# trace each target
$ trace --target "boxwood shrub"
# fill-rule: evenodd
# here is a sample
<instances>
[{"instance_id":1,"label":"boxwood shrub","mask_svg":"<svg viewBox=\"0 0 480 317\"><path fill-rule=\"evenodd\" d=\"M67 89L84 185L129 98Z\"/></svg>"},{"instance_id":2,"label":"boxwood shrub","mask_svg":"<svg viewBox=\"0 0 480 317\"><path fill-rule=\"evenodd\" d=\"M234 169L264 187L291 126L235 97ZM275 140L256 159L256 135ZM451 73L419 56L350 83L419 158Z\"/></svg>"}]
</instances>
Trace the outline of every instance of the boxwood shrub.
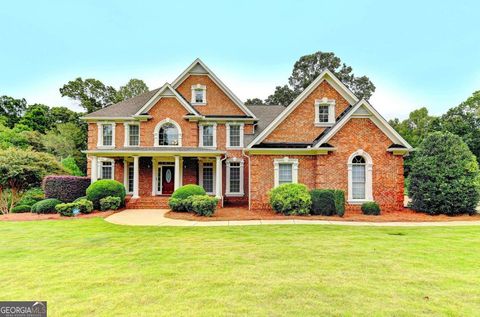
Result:
<instances>
[{"instance_id":1,"label":"boxwood shrub","mask_svg":"<svg viewBox=\"0 0 480 317\"><path fill-rule=\"evenodd\" d=\"M309 214L311 205L311 197L309 192L306 186L302 184L284 184L272 189L269 193L269 201L271 206L277 213L281 213L285 215L304 215Z\"/></svg>"},{"instance_id":2,"label":"boxwood shrub","mask_svg":"<svg viewBox=\"0 0 480 317\"><path fill-rule=\"evenodd\" d=\"M191 202L187 200L190 196L198 195L202 195L202 196L206 195L204 188L199 185L189 184L181 187L175 190L168 202L169 206L172 211L182 212L191 211Z\"/></svg>"},{"instance_id":3,"label":"boxwood shrub","mask_svg":"<svg viewBox=\"0 0 480 317\"><path fill-rule=\"evenodd\" d=\"M37 202L42 200L45 199L45 195L42 189L37 187L38 188L33 188L28 190L24 192L21 198L16 204L18 206L22 205L23 206L31 206Z\"/></svg>"},{"instance_id":4,"label":"boxwood shrub","mask_svg":"<svg viewBox=\"0 0 480 317\"><path fill-rule=\"evenodd\" d=\"M31 208L31 212L40 214L55 213L56 213L56 208L55 210L56 205L63 203L60 200L51 198L49 199L45 199L34 204Z\"/></svg>"},{"instance_id":5,"label":"boxwood shrub","mask_svg":"<svg viewBox=\"0 0 480 317\"><path fill-rule=\"evenodd\" d=\"M119 197L107 196L109 197L107 197L100 199L100 210L104 211L111 210L116 210L120 207L121 201Z\"/></svg>"},{"instance_id":6,"label":"boxwood shrub","mask_svg":"<svg viewBox=\"0 0 480 317\"><path fill-rule=\"evenodd\" d=\"M214 197L211 197L207 195L193 195L186 199L189 201L191 211L200 216L205 216L209 217L213 215L216 209L218 203L218 199Z\"/></svg>"},{"instance_id":7,"label":"boxwood shrub","mask_svg":"<svg viewBox=\"0 0 480 317\"><path fill-rule=\"evenodd\" d=\"M13 213L26 213L31 211L31 206L25 205L18 205L14 207L13 207L10 212Z\"/></svg>"},{"instance_id":8,"label":"boxwood shrub","mask_svg":"<svg viewBox=\"0 0 480 317\"><path fill-rule=\"evenodd\" d=\"M64 216L66 216L70 217L74 215L74 211L76 210L81 213L86 214L91 213L93 209L93 204L92 202L85 199L81 199L83 200L79 200L76 202L68 203L64 203L58 204L55 208L57 212Z\"/></svg>"},{"instance_id":9,"label":"boxwood shrub","mask_svg":"<svg viewBox=\"0 0 480 317\"><path fill-rule=\"evenodd\" d=\"M45 198L55 198L60 200L64 202L71 202L80 197L85 196L86 190L90 185L91 181L89 177L67 176L60 176L52 175L44 178L43 183L43 188L45 192Z\"/></svg>"},{"instance_id":10,"label":"boxwood shrub","mask_svg":"<svg viewBox=\"0 0 480 317\"><path fill-rule=\"evenodd\" d=\"M341 217L343 217L345 212L345 192L342 190L337 190L339 189L331 190L331 189L329 190L333 193L335 202L336 214Z\"/></svg>"},{"instance_id":11,"label":"boxwood shrub","mask_svg":"<svg viewBox=\"0 0 480 317\"><path fill-rule=\"evenodd\" d=\"M375 202L366 202L362 204L361 209L363 214L368 215L380 215L381 211L379 205Z\"/></svg>"},{"instance_id":12,"label":"boxwood shrub","mask_svg":"<svg viewBox=\"0 0 480 317\"><path fill-rule=\"evenodd\" d=\"M115 197L119 197L122 205L124 204L126 193L124 185L117 181L113 180L98 180L89 186L86 191L86 195L88 200L92 201L95 209L100 209L100 199L111 196Z\"/></svg>"},{"instance_id":13,"label":"boxwood shrub","mask_svg":"<svg viewBox=\"0 0 480 317\"><path fill-rule=\"evenodd\" d=\"M315 189L310 192L312 202L311 209L311 214L316 215L332 216L337 214L337 211L335 201L335 197L332 190L320 189Z\"/></svg>"}]
</instances>

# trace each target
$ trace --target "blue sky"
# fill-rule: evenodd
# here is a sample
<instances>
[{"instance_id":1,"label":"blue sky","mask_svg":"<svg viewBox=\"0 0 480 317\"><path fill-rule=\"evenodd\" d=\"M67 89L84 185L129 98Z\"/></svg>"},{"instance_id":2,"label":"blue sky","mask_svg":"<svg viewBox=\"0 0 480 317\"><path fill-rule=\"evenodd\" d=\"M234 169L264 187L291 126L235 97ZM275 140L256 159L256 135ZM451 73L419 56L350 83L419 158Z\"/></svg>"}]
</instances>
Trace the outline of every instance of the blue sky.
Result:
<instances>
[{"instance_id":1,"label":"blue sky","mask_svg":"<svg viewBox=\"0 0 480 317\"><path fill-rule=\"evenodd\" d=\"M359 75L367 75L378 88L371 102L386 118L405 117L413 109L426 105L433 114L440 114L450 107L456 105L480 88L480 2L476 1L261 1L137 1L3 1L0 5L0 94L26 98L29 103L41 102L51 105L63 105L79 110L69 98L61 98L57 88L75 77L96 78L117 88L132 78L144 79L151 89L171 81L198 56L243 100L250 97L266 97L273 92L275 86L286 83L294 63L300 56L318 51L333 51Z\"/></svg>"}]
</instances>

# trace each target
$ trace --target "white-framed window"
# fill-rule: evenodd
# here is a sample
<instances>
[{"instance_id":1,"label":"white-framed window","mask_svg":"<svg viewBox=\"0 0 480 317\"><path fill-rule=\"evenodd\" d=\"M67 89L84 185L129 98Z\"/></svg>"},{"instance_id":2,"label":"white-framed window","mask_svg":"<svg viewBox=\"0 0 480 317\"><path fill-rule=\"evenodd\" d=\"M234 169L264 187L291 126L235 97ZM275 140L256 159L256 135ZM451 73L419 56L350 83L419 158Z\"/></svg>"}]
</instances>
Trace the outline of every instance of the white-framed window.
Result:
<instances>
[{"instance_id":1,"label":"white-framed window","mask_svg":"<svg viewBox=\"0 0 480 317\"><path fill-rule=\"evenodd\" d=\"M214 162L210 161L203 161L199 163L199 183L205 190L207 194L214 194L215 192L215 166Z\"/></svg>"},{"instance_id":2,"label":"white-framed window","mask_svg":"<svg viewBox=\"0 0 480 317\"><path fill-rule=\"evenodd\" d=\"M206 94L206 87L207 86L198 84L192 86L192 94L191 103L194 105L204 105L207 103Z\"/></svg>"},{"instance_id":3,"label":"white-framed window","mask_svg":"<svg viewBox=\"0 0 480 317\"><path fill-rule=\"evenodd\" d=\"M228 123L227 126L227 147L232 148L241 148L243 147L244 131L244 125L241 123Z\"/></svg>"},{"instance_id":4,"label":"white-framed window","mask_svg":"<svg viewBox=\"0 0 480 317\"><path fill-rule=\"evenodd\" d=\"M298 183L298 159L292 159L285 157L281 159L274 159L274 186L276 187L283 184L292 183Z\"/></svg>"},{"instance_id":5,"label":"white-framed window","mask_svg":"<svg viewBox=\"0 0 480 317\"><path fill-rule=\"evenodd\" d=\"M320 99L315 99L315 117L314 122L316 126L332 126L335 122L335 100L331 99L324 98Z\"/></svg>"},{"instance_id":6,"label":"white-framed window","mask_svg":"<svg viewBox=\"0 0 480 317\"><path fill-rule=\"evenodd\" d=\"M132 160L130 159L124 159L124 184L126 191L127 194L133 194L134 178L134 164Z\"/></svg>"},{"instance_id":7,"label":"white-framed window","mask_svg":"<svg viewBox=\"0 0 480 317\"><path fill-rule=\"evenodd\" d=\"M101 158L100 160L99 158L98 171L98 179L114 179L114 169L115 163L113 159Z\"/></svg>"},{"instance_id":8,"label":"white-framed window","mask_svg":"<svg viewBox=\"0 0 480 317\"><path fill-rule=\"evenodd\" d=\"M371 157L369 154L362 150L358 150L349 157L347 164L348 168L348 203L362 203L366 201L373 201L372 184L372 177L373 165Z\"/></svg>"},{"instance_id":9,"label":"white-framed window","mask_svg":"<svg viewBox=\"0 0 480 317\"><path fill-rule=\"evenodd\" d=\"M226 161L227 166L226 173L226 196L244 196L244 164L243 160L236 158L230 159Z\"/></svg>"},{"instance_id":10,"label":"white-framed window","mask_svg":"<svg viewBox=\"0 0 480 317\"><path fill-rule=\"evenodd\" d=\"M126 123L125 126L125 146L139 146L140 144L140 124L136 123Z\"/></svg>"},{"instance_id":11,"label":"white-framed window","mask_svg":"<svg viewBox=\"0 0 480 317\"><path fill-rule=\"evenodd\" d=\"M203 124L199 125L199 141L200 147L216 147L216 124Z\"/></svg>"},{"instance_id":12,"label":"white-framed window","mask_svg":"<svg viewBox=\"0 0 480 317\"><path fill-rule=\"evenodd\" d=\"M106 122L102 123L97 123L98 129L98 139L97 146L100 147L115 147L115 123L111 122L105 123Z\"/></svg>"},{"instance_id":13,"label":"white-framed window","mask_svg":"<svg viewBox=\"0 0 480 317\"><path fill-rule=\"evenodd\" d=\"M170 147L181 146L182 142L182 134L181 129L179 124L168 118L163 120L157 124L154 130L154 146L165 146Z\"/></svg>"}]
</instances>

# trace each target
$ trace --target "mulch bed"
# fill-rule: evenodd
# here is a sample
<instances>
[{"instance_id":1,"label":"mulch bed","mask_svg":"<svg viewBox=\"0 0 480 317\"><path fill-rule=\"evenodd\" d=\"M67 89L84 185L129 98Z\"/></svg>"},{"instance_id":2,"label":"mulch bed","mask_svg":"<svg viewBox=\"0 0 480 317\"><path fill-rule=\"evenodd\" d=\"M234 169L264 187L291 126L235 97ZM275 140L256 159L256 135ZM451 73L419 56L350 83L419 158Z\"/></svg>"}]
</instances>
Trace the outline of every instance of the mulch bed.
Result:
<instances>
[{"instance_id":1,"label":"mulch bed","mask_svg":"<svg viewBox=\"0 0 480 317\"><path fill-rule=\"evenodd\" d=\"M467 215L455 216L448 216L442 215L432 216L422 213L418 213L406 208L404 211L383 213L381 216L371 216L360 214L346 212L345 217L331 216L286 216L278 214L271 210L250 210L240 207L227 207L223 208L219 208L212 217L205 217L197 216L193 213L177 212L171 212L166 213L165 217L177 219L200 221L215 221L238 220L268 220L291 219L314 220L345 221L350 221L385 222L433 222L456 221L480 221L480 214L472 216Z\"/></svg>"},{"instance_id":2,"label":"mulch bed","mask_svg":"<svg viewBox=\"0 0 480 317\"><path fill-rule=\"evenodd\" d=\"M103 212L99 211L95 211L89 214L81 214L75 217L66 217L59 214L47 214L25 213L12 213L8 214L0 215L0 221L27 221L50 220L62 220L81 219L98 217L105 218L109 216L118 211L107 211Z\"/></svg>"}]
</instances>

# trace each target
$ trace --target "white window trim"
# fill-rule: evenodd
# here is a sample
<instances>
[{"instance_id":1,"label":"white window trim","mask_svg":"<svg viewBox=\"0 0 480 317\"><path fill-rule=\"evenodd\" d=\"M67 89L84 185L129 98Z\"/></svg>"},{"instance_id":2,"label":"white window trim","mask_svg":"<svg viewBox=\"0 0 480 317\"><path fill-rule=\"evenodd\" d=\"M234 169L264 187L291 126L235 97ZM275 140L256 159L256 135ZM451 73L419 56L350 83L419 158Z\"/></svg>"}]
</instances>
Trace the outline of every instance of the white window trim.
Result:
<instances>
[{"instance_id":1,"label":"white window trim","mask_svg":"<svg viewBox=\"0 0 480 317\"><path fill-rule=\"evenodd\" d=\"M125 122L124 125L124 136L125 134L124 141L124 146L127 147L139 147L141 143L140 138L141 135L140 130L140 125L139 123ZM131 125L135 125L139 127L139 141L138 145L130 145L130 126L133 126Z\"/></svg>"},{"instance_id":2,"label":"white window trim","mask_svg":"<svg viewBox=\"0 0 480 317\"><path fill-rule=\"evenodd\" d=\"M199 126L199 147L214 148L218 147L217 146L217 124L215 123L200 123ZM213 145L211 146L204 146L203 143L203 127L206 126L213 126Z\"/></svg>"},{"instance_id":3,"label":"white window trim","mask_svg":"<svg viewBox=\"0 0 480 317\"><path fill-rule=\"evenodd\" d=\"M114 122L98 122L97 125L98 129L97 138L97 148L101 148L108 149L115 148L115 137L116 123ZM105 125L111 125L112 127L112 145L103 145L103 126Z\"/></svg>"},{"instance_id":4,"label":"white window trim","mask_svg":"<svg viewBox=\"0 0 480 317\"><path fill-rule=\"evenodd\" d=\"M125 158L124 161L124 186L126 190L126 193L130 195L133 195L133 191L128 191L128 171L131 163L133 166L133 159L129 158Z\"/></svg>"},{"instance_id":5,"label":"white window trim","mask_svg":"<svg viewBox=\"0 0 480 317\"><path fill-rule=\"evenodd\" d=\"M242 123L227 123L226 126L227 133L226 134L226 147L229 149L242 149L244 146L244 124ZM230 126L240 126L240 145L238 146L231 146L230 143Z\"/></svg>"},{"instance_id":6,"label":"white window trim","mask_svg":"<svg viewBox=\"0 0 480 317\"><path fill-rule=\"evenodd\" d=\"M368 153L361 149L360 149L355 152L351 154L347 161L348 171L348 195L347 202L351 204L361 204L367 202L374 201L373 196L372 184L373 166L373 162L371 157ZM365 169L365 199L353 199L353 178L352 165L353 167L352 161L355 156L361 156L366 160Z\"/></svg>"},{"instance_id":7,"label":"white window trim","mask_svg":"<svg viewBox=\"0 0 480 317\"><path fill-rule=\"evenodd\" d=\"M334 99L329 99L325 97L324 98L315 100L315 117L314 122L315 126L322 127L327 127L332 126L335 122L335 105L336 103ZM324 105L328 106L328 122L320 122L319 119L319 107L322 106L326 106Z\"/></svg>"},{"instance_id":8,"label":"white window trim","mask_svg":"<svg viewBox=\"0 0 480 317\"><path fill-rule=\"evenodd\" d=\"M285 157L281 159L274 159L274 187L278 187L279 185L279 164L292 164L292 183L298 183L298 166L299 164L298 159L291 159L287 157Z\"/></svg>"},{"instance_id":9,"label":"white window trim","mask_svg":"<svg viewBox=\"0 0 480 317\"><path fill-rule=\"evenodd\" d=\"M245 196L244 195L244 162L242 159L236 158L231 158L226 161L227 166L226 167L226 196L239 197ZM230 163L240 163L239 170L240 168L240 188L239 186L240 191L238 192L230 192Z\"/></svg>"},{"instance_id":10,"label":"white window trim","mask_svg":"<svg viewBox=\"0 0 480 317\"><path fill-rule=\"evenodd\" d=\"M192 95L191 96L191 104L194 105L205 105L207 104L206 87L205 85L198 84L196 85L192 85L191 88ZM203 101L201 102L196 102L195 93L196 90L200 90L199 89L203 90Z\"/></svg>"},{"instance_id":11,"label":"white window trim","mask_svg":"<svg viewBox=\"0 0 480 317\"><path fill-rule=\"evenodd\" d=\"M182 145L182 131L180 125L175 121L169 118L167 118L157 123L157 124L154 130L154 147L181 147ZM160 128L166 123L171 123L176 126L176 127L178 131L178 145L159 145L159 132Z\"/></svg>"},{"instance_id":12,"label":"white window trim","mask_svg":"<svg viewBox=\"0 0 480 317\"><path fill-rule=\"evenodd\" d=\"M110 162L113 164L111 165L112 171L112 180L115 180L115 160L110 158L100 158L99 156L97 166L97 171L98 179L104 179L102 173L103 162Z\"/></svg>"},{"instance_id":13,"label":"white window trim","mask_svg":"<svg viewBox=\"0 0 480 317\"><path fill-rule=\"evenodd\" d=\"M213 192L205 192L209 195L215 195L216 191L216 165L214 160L201 160L203 161L199 161L199 185L203 187L203 173L204 163L212 163L213 182L212 191Z\"/></svg>"}]
</instances>

